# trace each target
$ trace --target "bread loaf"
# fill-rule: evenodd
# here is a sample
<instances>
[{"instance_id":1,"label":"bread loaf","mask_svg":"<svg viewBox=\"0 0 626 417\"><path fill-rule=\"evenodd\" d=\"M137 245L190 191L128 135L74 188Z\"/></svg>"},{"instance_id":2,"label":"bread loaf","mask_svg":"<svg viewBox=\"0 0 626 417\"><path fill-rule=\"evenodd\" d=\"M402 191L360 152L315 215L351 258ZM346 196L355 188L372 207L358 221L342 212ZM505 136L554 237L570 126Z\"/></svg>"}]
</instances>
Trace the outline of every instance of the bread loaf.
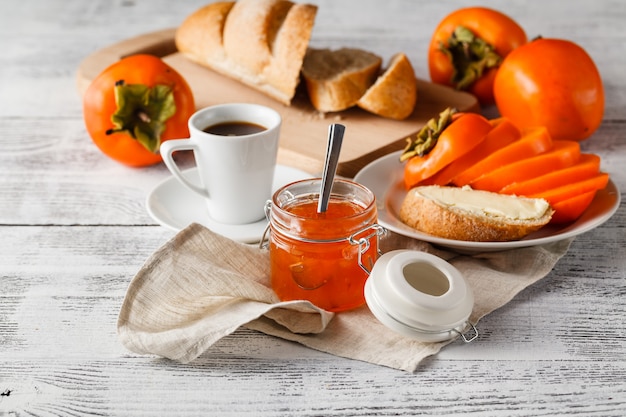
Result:
<instances>
[{"instance_id":1,"label":"bread loaf","mask_svg":"<svg viewBox=\"0 0 626 417\"><path fill-rule=\"evenodd\" d=\"M344 48L336 50L324 49L314 49L310 48L307 52L303 63L302 72L311 102L316 109L321 112L336 112L355 106L358 101L373 84L379 73L383 61L380 57L372 53L358 49L350 48Z\"/></svg>"},{"instance_id":2,"label":"bread loaf","mask_svg":"<svg viewBox=\"0 0 626 417\"><path fill-rule=\"evenodd\" d=\"M417 98L417 81L414 70L407 56L403 53L398 53L392 57L386 70L365 93L358 101L357 105L365 110L383 117L399 120L405 119L413 113Z\"/></svg>"},{"instance_id":3,"label":"bread loaf","mask_svg":"<svg viewBox=\"0 0 626 417\"><path fill-rule=\"evenodd\" d=\"M317 6L306 4L298 4L284 0L239 0L235 2L220 2L212 3L196 11L185 19L176 32L175 39L178 50L185 56L191 60L225 75L238 80L272 97L286 105L290 104L300 80L300 72L311 34L317 10Z\"/></svg>"},{"instance_id":4,"label":"bread loaf","mask_svg":"<svg viewBox=\"0 0 626 417\"><path fill-rule=\"evenodd\" d=\"M518 240L546 225L552 217L553 210L545 199L526 198L475 190L468 187L421 186L410 189L401 205L399 216L404 223L422 232L435 236L449 239L467 241L507 241Z\"/></svg>"},{"instance_id":5,"label":"bread loaf","mask_svg":"<svg viewBox=\"0 0 626 417\"><path fill-rule=\"evenodd\" d=\"M179 52L189 59L258 90L286 105L290 105L302 75L313 107L320 112L338 112L357 105L365 110L383 117L400 120L409 116L413 111L417 95L417 81L411 64L405 54L400 53L394 56L385 72L380 74L382 59L373 53L353 48L344 48L336 50L308 48L317 10L317 6L282 0L239 0L214 2L199 9L187 17L176 31L175 42Z\"/></svg>"}]
</instances>

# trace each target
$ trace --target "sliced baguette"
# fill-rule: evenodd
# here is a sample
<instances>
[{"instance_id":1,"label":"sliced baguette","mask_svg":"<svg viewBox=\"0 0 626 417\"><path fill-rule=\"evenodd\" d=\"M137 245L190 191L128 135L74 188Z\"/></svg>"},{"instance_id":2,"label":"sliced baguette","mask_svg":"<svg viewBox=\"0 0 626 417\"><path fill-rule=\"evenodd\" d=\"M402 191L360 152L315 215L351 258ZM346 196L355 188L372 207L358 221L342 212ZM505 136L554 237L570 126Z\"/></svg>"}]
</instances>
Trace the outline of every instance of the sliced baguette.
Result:
<instances>
[{"instance_id":1,"label":"sliced baguette","mask_svg":"<svg viewBox=\"0 0 626 417\"><path fill-rule=\"evenodd\" d=\"M215 2L199 9L185 19L185 20L177 30L175 36L175 40L178 50L185 56L198 63L205 65L212 63L224 62L226 59L222 35L226 18L235 2Z\"/></svg>"},{"instance_id":2,"label":"sliced baguette","mask_svg":"<svg viewBox=\"0 0 626 417\"><path fill-rule=\"evenodd\" d=\"M235 2L220 2L212 3L198 10L186 18L176 32L175 40L178 50L185 56L191 60L244 83L270 96L284 104L289 105L294 95L300 79L300 72L312 30L317 10L317 6L306 4L298 4L285 0L239 0Z\"/></svg>"},{"instance_id":3,"label":"sliced baguette","mask_svg":"<svg viewBox=\"0 0 626 417\"><path fill-rule=\"evenodd\" d=\"M398 53L392 57L386 70L365 93L358 101L357 105L365 110L383 117L399 120L405 119L413 112L417 98L417 81L413 67L408 58L404 53Z\"/></svg>"},{"instance_id":4,"label":"sliced baguette","mask_svg":"<svg viewBox=\"0 0 626 417\"><path fill-rule=\"evenodd\" d=\"M483 191L473 190L468 187L459 188L455 187L423 186L410 189L401 206L399 216L404 223L422 232L435 236L453 240L490 242L518 240L539 229L549 222L554 212L546 200L526 198Z\"/></svg>"},{"instance_id":5,"label":"sliced baguette","mask_svg":"<svg viewBox=\"0 0 626 417\"><path fill-rule=\"evenodd\" d=\"M378 75L382 64L382 59L373 53L353 48L344 48L336 50L309 48L305 56L302 71L311 103L319 112L332 112L341 111L354 106L367 90L372 86Z\"/></svg>"}]
</instances>

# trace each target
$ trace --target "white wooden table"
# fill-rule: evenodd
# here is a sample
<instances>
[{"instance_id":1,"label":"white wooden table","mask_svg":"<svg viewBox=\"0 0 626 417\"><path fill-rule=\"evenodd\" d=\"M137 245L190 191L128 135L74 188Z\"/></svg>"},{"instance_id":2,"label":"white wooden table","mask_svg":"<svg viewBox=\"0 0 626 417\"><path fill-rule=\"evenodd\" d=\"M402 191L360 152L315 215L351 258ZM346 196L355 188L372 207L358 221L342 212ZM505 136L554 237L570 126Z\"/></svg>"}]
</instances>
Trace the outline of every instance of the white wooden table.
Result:
<instances>
[{"instance_id":1,"label":"white wooden table","mask_svg":"<svg viewBox=\"0 0 626 417\"><path fill-rule=\"evenodd\" d=\"M148 191L170 174L163 165L137 170L119 165L100 154L85 133L74 71L84 57L105 45L144 33L175 26L205 1L135 0L25 0L0 2L0 362L0 416L171 415L341 416L443 414L508 415L626 415L626 211L622 205L609 222L578 237L550 275L520 294L511 303L480 321L481 338L470 344L455 343L425 362L415 374L339 358L248 330L240 330L220 342L189 366L128 352L116 339L116 318L129 281L149 255L174 234L151 220L143 204ZM312 42L316 46L356 46L387 56L400 50L409 54L419 77L427 79L426 46L436 23L452 10L465 5L484 4L497 8L516 18L529 34L571 39L585 48L599 67L605 83L607 105L603 125L592 138L582 144L584 151L600 154L603 166L624 195L626 182L626 2L604 0L482 1L321 1Z\"/></svg>"}]
</instances>

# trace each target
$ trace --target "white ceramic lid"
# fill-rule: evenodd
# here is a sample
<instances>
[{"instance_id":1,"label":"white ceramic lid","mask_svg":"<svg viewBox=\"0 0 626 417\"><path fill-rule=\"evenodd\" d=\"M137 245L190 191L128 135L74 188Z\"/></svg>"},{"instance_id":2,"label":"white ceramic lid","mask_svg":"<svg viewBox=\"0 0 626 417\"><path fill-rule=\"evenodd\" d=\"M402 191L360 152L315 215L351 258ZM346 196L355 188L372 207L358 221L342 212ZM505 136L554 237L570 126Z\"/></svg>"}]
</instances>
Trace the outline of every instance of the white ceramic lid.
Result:
<instances>
[{"instance_id":1,"label":"white ceramic lid","mask_svg":"<svg viewBox=\"0 0 626 417\"><path fill-rule=\"evenodd\" d=\"M407 250L396 250L383 255L377 260L365 286L365 298L370 309L377 319L394 331L424 342L436 342L448 340L460 335L469 327L473 328L477 335L476 329L468 321L473 307L474 299L471 289L462 275L453 265L436 256L423 252Z\"/></svg>"}]
</instances>

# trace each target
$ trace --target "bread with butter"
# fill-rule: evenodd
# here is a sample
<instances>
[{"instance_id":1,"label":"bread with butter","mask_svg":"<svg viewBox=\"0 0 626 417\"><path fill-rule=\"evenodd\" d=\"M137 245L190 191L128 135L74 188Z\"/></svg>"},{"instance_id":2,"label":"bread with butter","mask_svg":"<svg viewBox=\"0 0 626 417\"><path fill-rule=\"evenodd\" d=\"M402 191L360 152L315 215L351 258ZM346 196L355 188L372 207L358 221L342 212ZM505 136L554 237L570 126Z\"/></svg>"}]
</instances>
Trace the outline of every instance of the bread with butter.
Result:
<instances>
[{"instance_id":1,"label":"bread with butter","mask_svg":"<svg viewBox=\"0 0 626 417\"><path fill-rule=\"evenodd\" d=\"M467 241L494 242L519 240L549 223L554 211L545 199L520 197L476 190L466 187L419 186L409 190L400 207L399 217L407 225L422 232L435 236L448 239Z\"/></svg>"},{"instance_id":2,"label":"bread with butter","mask_svg":"<svg viewBox=\"0 0 626 417\"><path fill-rule=\"evenodd\" d=\"M189 59L222 74L240 81L264 93L286 105L290 104L300 80L300 72L311 35L318 6L296 3L285 0L239 0L235 2L215 2L199 9L186 18L176 31L175 40L178 50Z\"/></svg>"}]
</instances>

